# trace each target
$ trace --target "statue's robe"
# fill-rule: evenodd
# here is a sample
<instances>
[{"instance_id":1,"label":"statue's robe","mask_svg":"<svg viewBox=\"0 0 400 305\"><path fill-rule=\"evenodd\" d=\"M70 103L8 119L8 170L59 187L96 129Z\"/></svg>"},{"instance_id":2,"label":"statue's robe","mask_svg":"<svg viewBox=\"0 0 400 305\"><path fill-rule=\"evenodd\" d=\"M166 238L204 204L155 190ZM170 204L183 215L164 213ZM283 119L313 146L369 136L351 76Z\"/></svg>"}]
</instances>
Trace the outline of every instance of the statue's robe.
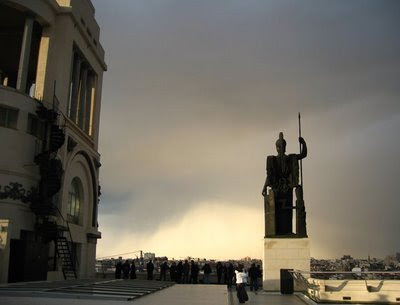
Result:
<instances>
[{"instance_id":1,"label":"statue's robe","mask_svg":"<svg viewBox=\"0 0 400 305\"><path fill-rule=\"evenodd\" d=\"M290 155L276 156L267 156L267 185L271 187L274 192L275 210L275 226L276 235L287 235L293 233L292 223L293 221L293 189L299 185L299 175L298 154L288 154Z\"/></svg>"}]
</instances>

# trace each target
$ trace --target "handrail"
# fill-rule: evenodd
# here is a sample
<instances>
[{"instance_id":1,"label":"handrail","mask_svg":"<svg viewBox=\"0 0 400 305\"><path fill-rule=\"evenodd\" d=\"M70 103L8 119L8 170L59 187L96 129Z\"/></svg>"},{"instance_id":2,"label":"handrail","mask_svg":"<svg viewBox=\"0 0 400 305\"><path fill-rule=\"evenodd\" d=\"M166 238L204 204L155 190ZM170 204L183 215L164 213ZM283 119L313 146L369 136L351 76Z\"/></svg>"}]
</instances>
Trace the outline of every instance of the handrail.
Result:
<instances>
[{"instance_id":1,"label":"handrail","mask_svg":"<svg viewBox=\"0 0 400 305\"><path fill-rule=\"evenodd\" d=\"M310 275L310 279L315 280L336 280L334 279L323 279L316 277L317 278L312 277L313 274L318 275L331 275L336 274L351 275L355 276L354 280L365 280L363 281L371 280L375 280L372 278L367 278L367 275L380 275L384 278L376 278L376 280L400 280L400 271L311 271L293 270L289 270L289 272L295 280L299 281L303 283L310 289L316 289L318 285L316 285L307 279L303 274ZM348 276L347 278L336 279L338 280L349 280ZM384 276L386 276L391 276L388 278Z\"/></svg>"},{"instance_id":2,"label":"handrail","mask_svg":"<svg viewBox=\"0 0 400 305\"><path fill-rule=\"evenodd\" d=\"M308 274L314 274L312 273L321 274L400 274L400 271L307 271L298 270L288 271L290 272L296 272Z\"/></svg>"},{"instance_id":3,"label":"handrail","mask_svg":"<svg viewBox=\"0 0 400 305\"><path fill-rule=\"evenodd\" d=\"M336 280L334 279L327 279L313 278L312 274L323 274L327 275L338 274L354 275L358 277L353 280L361 280L365 281L366 289L370 289L367 281L376 280L381 281L382 283L386 280L400 280L400 271L312 271L292 270L287 271L290 273L293 279L303 284L309 292L308 294L312 299L321 288L320 284L315 281L322 280ZM368 278L364 276L369 274L376 275L392 275L392 278L380 278L374 279ZM344 283L350 280L348 277L343 279L336 279ZM311 275L307 279L304 274Z\"/></svg>"},{"instance_id":4,"label":"handrail","mask_svg":"<svg viewBox=\"0 0 400 305\"><path fill-rule=\"evenodd\" d=\"M301 271L295 270L294 271L290 270L289 271L289 272L294 280L296 280L304 284L307 289L311 289L315 290L317 288L316 285L313 284L308 281L307 278L304 277Z\"/></svg>"},{"instance_id":5,"label":"handrail","mask_svg":"<svg viewBox=\"0 0 400 305\"><path fill-rule=\"evenodd\" d=\"M137 250L135 251L124 253L112 255L100 257L97 257L96 260L100 260L105 259L117 257L129 254L137 253L138 252L142 252L142 250Z\"/></svg>"}]
</instances>

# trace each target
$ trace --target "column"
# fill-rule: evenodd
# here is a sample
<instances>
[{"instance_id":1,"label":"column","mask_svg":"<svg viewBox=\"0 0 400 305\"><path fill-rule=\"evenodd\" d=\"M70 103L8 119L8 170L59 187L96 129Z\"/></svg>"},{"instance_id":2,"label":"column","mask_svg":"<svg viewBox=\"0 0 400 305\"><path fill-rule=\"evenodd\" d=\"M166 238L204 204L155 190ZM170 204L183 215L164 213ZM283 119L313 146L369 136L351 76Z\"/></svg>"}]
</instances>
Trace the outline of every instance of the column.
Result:
<instances>
[{"instance_id":1,"label":"column","mask_svg":"<svg viewBox=\"0 0 400 305\"><path fill-rule=\"evenodd\" d=\"M81 60L78 54L76 52L74 55L73 71L72 78L72 86L71 99L69 112L69 116L76 124L77 120L78 101L79 91L80 76L81 70Z\"/></svg>"},{"instance_id":2,"label":"column","mask_svg":"<svg viewBox=\"0 0 400 305\"><path fill-rule=\"evenodd\" d=\"M91 121L92 109L94 90L94 74L92 70L88 72L87 81L87 91L86 96L85 111L85 115L84 130L86 133L90 135L90 125Z\"/></svg>"},{"instance_id":3,"label":"column","mask_svg":"<svg viewBox=\"0 0 400 305\"><path fill-rule=\"evenodd\" d=\"M29 69L29 63L31 44L34 18L32 15L28 15L25 20L24 31L22 41L18 73L16 89L21 91L26 93L28 71Z\"/></svg>"},{"instance_id":4,"label":"column","mask_svg":"<svg viewBox=\"0 0 400 305\"><path fill-rule=\"evenodd\" d=\"M79 96L78 115L78 119L77 123L79 127L83 130L84 129L85 109L86 96L87 88L86 89L87 83L87 77L88 71L87 67L83 66L82 65L81 70L82 70L81 75L80 89Z\"/></svg>"}]
</instances>

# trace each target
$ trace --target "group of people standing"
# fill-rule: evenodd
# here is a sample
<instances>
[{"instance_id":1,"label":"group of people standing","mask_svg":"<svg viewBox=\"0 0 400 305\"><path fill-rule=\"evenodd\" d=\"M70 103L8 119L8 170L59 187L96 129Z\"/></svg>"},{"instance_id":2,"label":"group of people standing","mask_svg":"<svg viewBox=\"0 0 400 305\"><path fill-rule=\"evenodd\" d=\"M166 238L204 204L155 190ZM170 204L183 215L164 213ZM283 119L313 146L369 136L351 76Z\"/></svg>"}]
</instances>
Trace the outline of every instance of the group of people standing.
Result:
<instances>
[{"instance_id":1,"label":"group of people standing","mask_svg":"<svg viewBox=\"0 0 400 305\"><path fill-rule=\"evenodd\" d=\"M177 262L179 263L173 262L169 266L166 260L160 266L160 276L159 280L167 281L167 273L169 270L170 280L183 284L197 284L200 271L201 269L204 273L203 280L204 285L209 283L209 277L212 271L211 266L207 263L200 269L199 265L193 260L189 263L187 259L183 262L181 261ZM154 270L154 267L151 260L146 266L148 276L147 277L148 279L153 278L152 274Z\"/></svg>"},{"instance_id":2,"label":"group of people standing","mask_svg":"<svg viewBox=\"0 0 400 305\"><path fill-rule=\"evenodd\" d=\"M167 274L169 270L169 280L182 284L197 284L199 280L199 276L200 270L203 271L203 276L202 281L205 285L210 283L210 275L213 271L210 263L205 263L200 269L199 264L192 260L191 261L185 260L184 262L180 261L178 263L172 262L170 266L165 260L160 266L160 275L159 280L167 281ZM232 287L235 280L235 270L239 269L241 265L240 264L235 268L232 263L226 263L218 262L216 265L217 283L227 285L228 289ZM253 263L248 271L248 277L250 280L250 289L256 291L258 290L258 279L262 276L260 266ZM146 264L147 274L147 280L153 280L154 265L151 260Z\"/></svg>"},{"instance_id":3,"label":"group of people standing","mask_svg":"<svg viewBox=\"0 0 400 305\"><path fill-rule=\"evenodd\" d=\"M260 266L252 263L250 268L246 271L241 263L235 267L232 263L225 263L219 262L216 264L217 284L226 284L229 290L235 282L239 303L243 303L248 300L248 296L245 287L249 279L250 290L255 292L259 289L258 280L263 275ZM185 262L179 261L177 264L175 261L168 265L168 261L164 261L160 266L160 275L159 280L163 281L167 281L167 273L169 270L169 277L171 281L182 284L197 284L200 271L201 269L203 272L203 284L210 284L210 274L212 273L212 269L209 263L205 263L200 269L199 264L192 260L189 264L188 260L183 261ZM136 279L136 267L134 261L126 260L123 264L122 261L118 261L116 265L115 278L120 279L122 275L122 279ZM147 276L147 280L154 280L154 271L155 267L151 259L146 265Z\"/></svg>"},{"instance_id":4,"label":"group of people standing","mask_svg":"<svg viewBox=\"0 0 400 305\"><path fill-rule=\"evenodd\" d=\"M125 279L136 279L136 267L134 261L132 260L131 264L127 259L123 264L122 261L118 261L115 266L115 277L116 279L120 279L122 274L122 278Z\"/></svg>"},{"instance_id":5,"label":"group of people standing","mask_svg":"<svg viewBox=\"0 0 400 305\"><path fill-rule=\"evenodd\" d=\"M203 284L210 284L210 275L213 271L210 264L206 263L200 268L197 262L185 260L184 262L180 261L177 264L174 260L169 266L167 261L164 261L160 266L160 276L158 280L166 281L168 270L169 272L169 280L184 284L197 284L199 281L199 276L200 270L203 271ZM237 285L237 275L235 271L244 270L242 265L235 266L231 263L225 263L219 262L216 264L217 284L226 284L228 288L231 288L236 281ZM134 260L126 260L123 264L120 259L115 266L115 277L118 279L136 279L136 268ZM250 291L258 291L258 280L262 275L260 266L253 263L246 273L250 281ZM155 267L151 259L146 265L147 277L148 280L153 280Z\"/></svg>"}]
</instances>

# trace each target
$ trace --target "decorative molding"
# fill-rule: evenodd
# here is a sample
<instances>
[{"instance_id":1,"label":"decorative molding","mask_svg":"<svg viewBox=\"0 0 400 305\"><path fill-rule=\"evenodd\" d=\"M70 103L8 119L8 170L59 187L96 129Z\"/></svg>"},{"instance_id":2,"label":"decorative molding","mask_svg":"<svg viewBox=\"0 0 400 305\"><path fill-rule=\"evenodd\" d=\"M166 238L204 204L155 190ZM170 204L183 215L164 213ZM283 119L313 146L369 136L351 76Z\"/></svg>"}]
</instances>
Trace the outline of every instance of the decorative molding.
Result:
<instances>
[{"instance_id":1,"label":"decorative molding","mask_svg":"<svg viewBox=\"0 0 400 305\"><path fill-rule=\"evenodd\" d=\"M91 239L101 239L101 233L99 232L94 232L96 233L90 232L86 234L88 240Z\"/></svg>"},{"instance_id":2,"label":"decorative molding","mask_svg":"<svg viewBox=\"0 0 400 305\"><path fill-rule=\"evenodd\" d=\"M31 201L33 197L33 196L36 192L36 188L33 187L29 190L24 189L20 183L16 182L10 182L8 186L4 186L4 191L1 190L2 187L0 185L0 199L4 199L9 198L15 200L19 200L24 203L32 202Z\"/></svg>"},{"instance_id":3,"label":"decorative molding","mask_svg":"<svg viewBox=\"0 0 400 305\"><path fill-rule=\"evenodd\" d=\"M67 148L68 152L74 151L72 150L76 147L77 143L73 138L69 136L68 139L67 144Z\"/></svg>"},{"instance_id":4,"label":"decorative molding","mask_svg":"<svg viewBox=\"0 0 400 305\"><path fill-rule=\"evenodd\" d=\"M80 140L80 144L82 144L82 142L87 145L87 146L93 150L95 146L93 138L92 138L88 135L74 122L68 117L64 117L65 121L65 125L67 128L68 129L72 130Z\"/></svg>"},{"instance_id":5,"label":"decorative molding","mask_svg":"<svg viewBox=\"0 0 400 305\"><path fill-rule=\"evenodd\" d=\"M95 227L97 226L97 215L98 211L97 209L98 201L99 199L97 195L98 187L98 180L96 170L93 163L92 162L91 158L87 152L83 150L82 150L77 153L77 155L79 154L83 156L86 160L88 164L90 170L91 176L93 197L93 201L92 222L92 226Z\"/></svg>"},{"instance_id":6,"label":"decorative molding","mask_svg":"<svg viewBox=\"0 0 400 305\"><path fill-rule=\"evenodd\" d=\"M6 175L19 177L31 180L35 182L36 182L40 179L40 175L39 174L35 175L32 175L18 172L1 169L0 170L0 174L2 175Z\"/></svg>"},{"instance_id":7,"label":"decorative molding","mask_svg":"<svg viewBox=\"0 0 400 305\"><path fill-rule=\"evenodd\" d=\"M102 165L100 161L96 158L93 157L93 161L96 168L100 168Z\"/></svg>"}]
</instances>

